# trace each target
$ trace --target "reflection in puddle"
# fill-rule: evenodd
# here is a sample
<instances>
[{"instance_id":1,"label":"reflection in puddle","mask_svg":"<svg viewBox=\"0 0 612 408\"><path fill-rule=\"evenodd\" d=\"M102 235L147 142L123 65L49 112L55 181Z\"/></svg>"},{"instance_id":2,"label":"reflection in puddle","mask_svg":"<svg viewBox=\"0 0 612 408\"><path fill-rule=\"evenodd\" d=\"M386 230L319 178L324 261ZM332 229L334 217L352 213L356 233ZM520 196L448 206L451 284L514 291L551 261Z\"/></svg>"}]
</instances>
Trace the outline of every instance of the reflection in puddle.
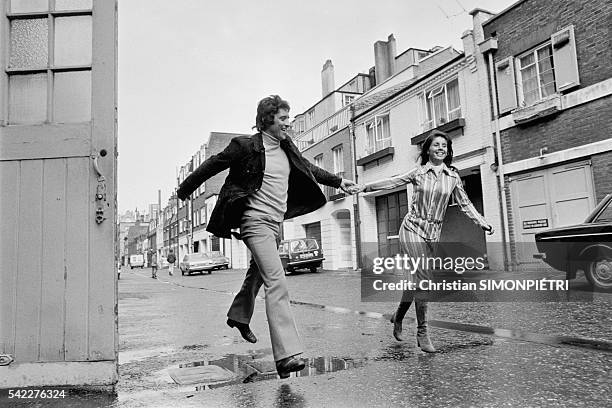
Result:
<instances>
[{"instance_id":1,"label":"reflection in puddle","mask_svg":"<svg viewBox=\"0 0 612 408\"><path fill-rule=\"evenodd\" d=\"M278 378L274 361L269 358L271 351L270 349L246 355L238 355L232 354L219 359L207 361L200 361L182 364L177 368L169 369L168 373L178 385L192 385L196 391L201 391L241 383L247 383ZM331 357L306 358L306 367L298 372L291 373L291 377L305 377L362 367L367 363L368 358L358 359Z\"/></svg>"}]
</instances>

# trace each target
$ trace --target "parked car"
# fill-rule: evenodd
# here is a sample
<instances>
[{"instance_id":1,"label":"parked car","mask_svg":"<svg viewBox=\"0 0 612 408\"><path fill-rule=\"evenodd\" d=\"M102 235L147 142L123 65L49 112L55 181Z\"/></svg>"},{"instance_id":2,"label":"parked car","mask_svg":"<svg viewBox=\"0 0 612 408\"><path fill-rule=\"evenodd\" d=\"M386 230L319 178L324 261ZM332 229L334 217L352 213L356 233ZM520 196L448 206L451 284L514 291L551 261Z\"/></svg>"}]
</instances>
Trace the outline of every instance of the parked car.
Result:
<instances>
[{"instance_id":1,"label":"parked car","mask_svg":"<svg viewBox=\"0 0 612 408\"><path fill-rule=\"evenodd\" d=\"M135 268L136 267L144 268L144 255L142 254L134 254L129 256L129 264L131 269Z\"/></svg>"},{"instance_id":2,"label":"parked car","mask_svg":"<svg viewBox=\"0 0 612 408\"><path fill-rule=\"evenodd\" d=\"M313 238L300 238L281 241L279 247L279 254L286 274L289 274L298 269L310 269L311 272L316 272L318 268L322 266L322 263L325 258L317 240Z\"/></svg>"},{"instance_id":3,"label":"parked car","mask_svg":"<svg viewBox=\"0 0 612 408\"><path fill-rule=\"evenodd\" d=\"M536 234L535 239L538 250L541 254L533 255L537 258L541 258L552 267L566 272L567 279L574 279L578 270L584 271L586 277L593 287L605 290L612 290L612 194L608 194L596 207L582 224L547 230Z\"/></svg>"},{"instance_id":4,"label":"parked car","mask_svg":"<svg viewBox=\"0 0 612 408\"><path fill-rule=\"evenodd\" d=\"M182 275L189 274L193 272L202 272L206 271L210 274L215 269L228 269L230 260L217 250L212 252L207 252L187 254L185 255L179 265Z\"/></svg>"}]
</instances>

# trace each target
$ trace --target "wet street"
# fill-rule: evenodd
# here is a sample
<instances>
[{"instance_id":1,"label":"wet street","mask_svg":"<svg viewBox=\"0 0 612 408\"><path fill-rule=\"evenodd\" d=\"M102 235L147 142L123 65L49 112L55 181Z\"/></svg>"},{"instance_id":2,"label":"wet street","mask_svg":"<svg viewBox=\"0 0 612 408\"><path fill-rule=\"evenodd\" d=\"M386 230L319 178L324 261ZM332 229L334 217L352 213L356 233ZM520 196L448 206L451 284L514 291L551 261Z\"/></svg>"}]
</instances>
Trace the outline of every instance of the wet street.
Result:
<instances>
[{"instance_id":1,"label":"wet street","mask_svg":"<svg viewBox=\"0 0 612 408\"><path fill-rule=\"evenodd\" d=\"M215 271L211 274L169 277L166 270L160 272L157 280L151 279L148 270L124 271L119 285L120 377L115 404L124 407L148 406L277 407L468 406L484 407L513 406L604 406L610 403L612 356L611 294L596 293L590 303L437 303L431 305L432 337L439 352L430 356L416 348L414 312L410 311L405 322L406 342L396 342L387 315L394 310L395 303L361 303L359 274L352 272L323 272L288 276L296 321L304 342L308 364L306 369L287 380L279 380L275 374L263 301L258 302L251 327L260 340L255 345L243 341L236 330L225 326L225 313L243 278L243 271Z\"/></svg>"},{"instance_id":2,"label":"wet street","mask_svg":"<svg viewBox=\"0 0 612 408\"><path fill-rule=\"evenodd\" d=\"M167 270L160 271L157 279L152 279L148 269L123 270L119 284L119 381L116 395L100 394L74 395L57 406L170 407L489 407L576 407L609 406L612 381L612 320L610 312L612 294L595 293L591 302L575 303L432 303L430 309L431 336L438 353L425 354L416 347L414 311L410 310L404 323L406 342L396 342L388 318L396 306L394 302L361 302L359 274L355 272L329 271L288 276L295 317L304 342L307 367L286 380L279 380L275 372L263 301L258 301L251 327L260 340L255 344L246 343L236 330L225 326L225 314L235 292L240 288L244 271L232 270L214 271L211 275L168 276Z\"/></svg>"}]
</instances>

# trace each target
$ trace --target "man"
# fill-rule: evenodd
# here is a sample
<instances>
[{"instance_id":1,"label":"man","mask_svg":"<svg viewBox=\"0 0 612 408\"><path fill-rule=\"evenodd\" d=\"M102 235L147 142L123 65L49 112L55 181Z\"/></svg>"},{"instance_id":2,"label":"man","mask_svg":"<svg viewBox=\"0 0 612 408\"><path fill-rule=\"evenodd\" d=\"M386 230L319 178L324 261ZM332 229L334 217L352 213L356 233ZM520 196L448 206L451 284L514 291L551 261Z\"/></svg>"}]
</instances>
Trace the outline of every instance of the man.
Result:
<instances>
[{"instance_id":1,"label":"man","mask_svg":"<svg viewBox=\"0 0 612 408\"><path fill-rule=\"evenodd\" d=\"M257 109L256 122L257 133L252 136L240 136L233 139L224 151L206 160L179 186L178 197L184 200L207 179L229 167L229 173L221 190L207 227L208 231L221 238L230 238L232 229L239 227L241 237L253 255L241 289L235 298L228 312L227 324L238 329L245 340L254 343L258 340L249 327L258 291L263 283L265 290L266 312L277 371L281 378L288 378L291 372L303 370L305 361L299 357L303 350L290 307L288 288L278 250L280 224L283 220L311 212L324 205L326 200L316 182L351 192L355 187L354 182L343 179L313 165L304 158L285 131L289 128L289 104L276 94L260 101Z\"/></svg>"},{"instance_id":2,"label":"man","mask_svg":"<svg viewBox=\"0 0 612 408\"><path fill-rule=\"evenodd\" d=\"M169 276L173 276L174 266L175 260L176 262L176 257L174 253L173 254L173 249L170 249L167 258L169 272Z\"/></svg>"},{"instance_id":3,"label":"man","mask_svg":"<svg viewBox=\"0 0 612 408\"><path fill-rule=\"evenodd\" d=\"M157 277L158 266L157 261L157 255L155 251L151 251L151 264L152 274L152 278L156 279Z\"/></svg>"}]
</instances>

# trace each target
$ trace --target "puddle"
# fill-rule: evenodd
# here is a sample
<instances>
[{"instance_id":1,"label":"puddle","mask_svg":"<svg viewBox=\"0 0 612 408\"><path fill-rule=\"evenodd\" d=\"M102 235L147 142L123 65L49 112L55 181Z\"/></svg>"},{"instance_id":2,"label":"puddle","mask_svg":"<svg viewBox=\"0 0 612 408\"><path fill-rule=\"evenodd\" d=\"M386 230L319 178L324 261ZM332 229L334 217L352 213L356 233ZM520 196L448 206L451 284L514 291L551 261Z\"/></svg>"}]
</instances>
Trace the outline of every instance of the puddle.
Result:
<instances>
[{"instance_id":1,"label":"puddle","mask_svg":"<svg viewBox=\"0 0 612 408\"><path fill-rule=\"evenodd\" d=\"M171 368L167 370L171 378L180 386L197 391L202 391L237 384L254 382L279 378L276 372L275 362L271 358L271 350L264 350L245 355L231 354L219 359L198 361L179 365L179 368ZM324 356L318 357L305 358L306 366L303 370L291 373L291 377L303 377L319 375L362 367L367 363L367 359L357 359Z\"/></svg>"}]
</instances>

